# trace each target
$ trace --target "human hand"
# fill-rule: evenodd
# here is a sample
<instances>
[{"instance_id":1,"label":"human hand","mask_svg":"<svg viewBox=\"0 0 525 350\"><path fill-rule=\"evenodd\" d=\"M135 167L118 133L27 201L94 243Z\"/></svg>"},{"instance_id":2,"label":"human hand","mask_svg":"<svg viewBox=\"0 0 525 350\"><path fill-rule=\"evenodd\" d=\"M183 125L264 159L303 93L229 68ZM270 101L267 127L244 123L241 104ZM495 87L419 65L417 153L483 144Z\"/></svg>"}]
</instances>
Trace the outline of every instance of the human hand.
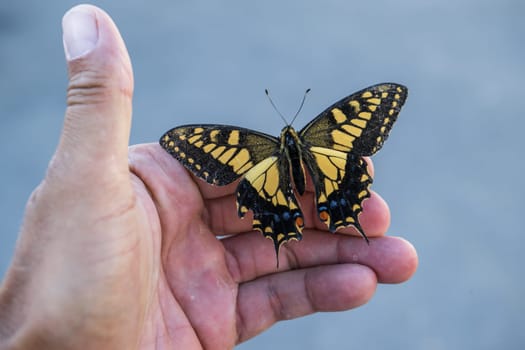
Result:
<instances>
[{"instance_id":1,"label":"human hand","mask_svg":"<svg viewBox=\"0 0 525 350\"><path fill-rule=\"evenodd\" d=\"M305 229L303 241L289 243L281 249L280 268L276 271L273 245L251 229L251 218L241 220L236 216L234 186L213 187L191 177L183 167L156 144L140 145L128 148L133 84L131 65L122 39L108 16L96 7L81 5L64 17L64 36L70 79L64 126L60 142L44 179L29 200L14 259L0 291L0 347L20 349L129 349L136 348L225 349L253 337L279 320L295 318L318 311L346 310L363 304L371 297L378 283L397 283L408 279L416 270L417 258L414 248L403 239L384 236L389 224L389 212L386 203L376 194L366 201L359 221L371 239L370 247L351 228L344 231L350 235L328 233L313 213L311 192L301 198L306 223L315 223ZM221 240L217 235L229 235Z\"/></svg>"}]
</instances>

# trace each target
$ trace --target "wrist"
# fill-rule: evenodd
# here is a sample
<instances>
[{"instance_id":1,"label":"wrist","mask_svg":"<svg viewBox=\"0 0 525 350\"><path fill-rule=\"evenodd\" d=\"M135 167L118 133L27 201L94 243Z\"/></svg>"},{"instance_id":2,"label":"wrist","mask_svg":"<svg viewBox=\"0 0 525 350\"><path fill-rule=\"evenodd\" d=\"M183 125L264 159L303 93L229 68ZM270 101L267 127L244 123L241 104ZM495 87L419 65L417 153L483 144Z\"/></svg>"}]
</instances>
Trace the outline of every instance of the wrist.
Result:
<instances>
[{"instance_id":1,"label":"wrist","mask_svg":"<svg viewBox=\"0 0 525 350\"><path fill-rule=\"evenodd\" d=\"M75 333L74 326L65 320L57 322L57 318L52 317L45 313L46 306L40 305L33 305L32 300L25 291L26 288L22 285L12 282L13 278L8 278L4 284L0 287L0 350L45 350L52 349L56 350L65 349L81 349L84 347L79 344L79 338L71 337Z\"/></svg>"},{"instance_id":2,"label":"wrist","mask_svg":"<svg viewBox=\"0 0 525 350\"><path fill-rule=\"evenodd\" d=\"M124 347L115 346L110 338L108 329L103 327L93 327L92 323L86 321L86 317L77 317L79 313L73 305L67 305L67 300L62 306L51 301L45 302L36 301L39 297L27 291L36 290L27 279L19 275L14 278L9 276L0 287L0 350L43 350L80 349L84 350L93 349L119 349ZM22 283L18 283L14 280L26 281Z\"/></svg>"},{"instance_id":3,"label":"wrist","mask_svg":"<svg viewBox=\"0 0 525 350\"><path fill-rule=\"evenodd\" d=\"M0 286L0 350L26 350L39 349L39 350L71 348L66 346L64 341L56 331L65 326L53 321L51 317L44 317L46 312L42 312L46 306L34 302L34 296L27 292L32 289L31 284L31 277L26 274L27 269L16 265L16 256L15 261L11 266L5 279Z\"/></svg>"},{"instance_id":4,"label":"wrist","mask_svg":"<svg viewBox=\"0 0 525 350\"><path fill-rule=\"evenodd\" d=\"M16 282L16 278L11 271L8 271L6 278L0 285L0 350L22 349L22 337L20 336L24 327L24 321L27 308L22 301L23 297L22 289L20 284Z\"/></svg>"}]
</instances>

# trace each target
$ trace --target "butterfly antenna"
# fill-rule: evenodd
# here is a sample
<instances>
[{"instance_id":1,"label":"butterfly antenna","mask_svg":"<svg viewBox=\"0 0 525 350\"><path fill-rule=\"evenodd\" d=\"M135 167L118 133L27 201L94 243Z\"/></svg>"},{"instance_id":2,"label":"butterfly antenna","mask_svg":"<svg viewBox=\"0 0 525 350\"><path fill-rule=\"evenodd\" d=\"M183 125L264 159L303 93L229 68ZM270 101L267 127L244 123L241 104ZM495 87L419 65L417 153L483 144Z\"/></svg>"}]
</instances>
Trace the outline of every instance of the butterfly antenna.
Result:
<instances>
[{"instance_id":1,"label":"butterfly antenna","mask_svg":"<svg viewBox=\"0 0 525 350\"><path fill-rule=\"evenodd\" d=\"M306 99L307 94L312 90L309 87L305 92L304 94L300 105L290 124L291 125L292 125L296 118L299 114L302 109Z\"/></svg>"},{"instance_id":2,"label":"butterfly antenna","mask_svg":"<svg viewBox=\"0 0 525 350\"><path fill-rule=\"evenodd\" d=\"M292 119L292 120L289 124L286 119L276 106L273 101L269 93L268 89L265 89L265 92L270 102L274 109L280 116L284 122L288 125L292 125L296 118L299 114L305 102L307 94L312 90L309 87L305 92L302 99L301 103L296 113Z\"/></svg>"},{"instance_id":3,"label":"butterfly antenna","mask_svg":"<svg viewBox=\"0 0 525 350\"><path fill-rule=\"evenodd\" d=\"M282 119L286 125L290 125L287 121L286 119L276 106L273 101L269 93L269 90L267 89L265 89L265 92L270 102L274 109L279 115Z\"/></svg>"}]
</instances>

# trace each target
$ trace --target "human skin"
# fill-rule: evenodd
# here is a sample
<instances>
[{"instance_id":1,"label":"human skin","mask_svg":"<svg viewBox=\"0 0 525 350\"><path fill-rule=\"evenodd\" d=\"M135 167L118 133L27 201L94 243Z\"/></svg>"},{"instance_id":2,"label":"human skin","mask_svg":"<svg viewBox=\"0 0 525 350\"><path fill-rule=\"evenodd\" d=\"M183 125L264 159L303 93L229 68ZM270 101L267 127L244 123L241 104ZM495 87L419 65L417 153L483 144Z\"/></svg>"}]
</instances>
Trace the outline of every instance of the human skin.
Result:
<instances>
[{"instance_id":1,"label":"human skin","mask_svg":"<svg viewBox=\"0 0 525 350\"><path fill-rule=\"evenodd\" d=\"M64 39L69 79L64 125L59 144L43 180L29 198L14 257L0 290L0 349L228 349L260 333L278 321L304 316L315 312L348 310L366 303L372 296L378 283L399 283L411 278L417 267L417 255L411 244L400 238L385 236L391 218L387 204L375 193L365 202L360 221L370 240L369 246L352 227L331 235L315 214L311 182L301 201L306 223L303 241L287 243L280 251L280 267L276 270L273 244L251 229L251 217L238 219L235 207L235 184L222 187L211 186L193 177L157 144L145 144L128 147L132 108L133 74L127 51L116 27L106 13L94 6L80 5L69 11L63 19Z\"/></svg>"}]
</instances>

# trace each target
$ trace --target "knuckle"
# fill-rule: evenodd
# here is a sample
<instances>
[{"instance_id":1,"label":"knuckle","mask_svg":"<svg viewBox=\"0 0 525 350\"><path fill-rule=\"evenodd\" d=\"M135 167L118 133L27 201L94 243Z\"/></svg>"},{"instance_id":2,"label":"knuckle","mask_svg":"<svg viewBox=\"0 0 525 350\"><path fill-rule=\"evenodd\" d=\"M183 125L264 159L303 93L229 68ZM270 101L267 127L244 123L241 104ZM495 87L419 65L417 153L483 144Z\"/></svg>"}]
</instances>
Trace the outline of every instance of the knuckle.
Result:
<instances>
[{"instance_id":1,"label":"knuckle","mask_svg":"<svg viewBox=\"0 0 525 350\"><path fill-rule=\"evenodd\" d=\"M104 71L88 70L84 70L71 76L67 91L67 105L72 106L82 104L94 104L103 103L110 98L120 95L131 99L132 92L132 88L129 83L125 81L127 79L120 79Z\"/></svg>"},{"instance_id":2,"label":"knuckle","mask_svg":"<svg viewBox=\"0 0 525 350\"><path fill-rule=\"evenodd\" d=\"M73 76L70 81L67 92L67 102L70 106L89 103L101 102L105 100L110 92L110 90L107 84L107 79L100 74L89 71L83 71Z\"/></svg>"}]
</instances>

